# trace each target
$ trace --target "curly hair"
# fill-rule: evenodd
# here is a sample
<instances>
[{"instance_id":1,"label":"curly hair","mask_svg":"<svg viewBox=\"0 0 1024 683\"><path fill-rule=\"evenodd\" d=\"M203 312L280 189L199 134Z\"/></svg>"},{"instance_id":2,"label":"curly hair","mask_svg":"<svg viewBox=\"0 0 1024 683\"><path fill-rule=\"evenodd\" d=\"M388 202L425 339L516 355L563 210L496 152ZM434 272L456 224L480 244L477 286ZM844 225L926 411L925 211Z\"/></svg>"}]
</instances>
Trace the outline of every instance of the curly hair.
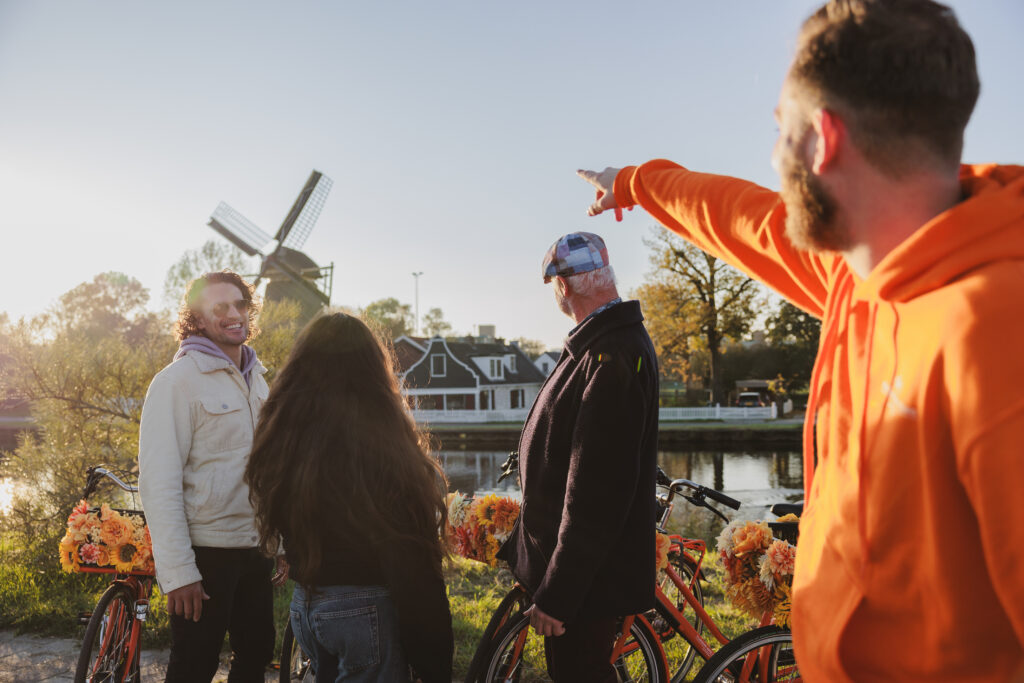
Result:
<instances>
[{"instance_id":1,"label":"curly hair","mask_svg":"<svg viewBox=\"0 0 1024 683\"><path fill-rule=\"evenodd\" d=\"M246 341L253 339L260 332L255 322L261 307L261 303L255 292L255 288L236 273L228 269L217 272L208 272L191 281L188 286L180 304L175 330L176 337L180 342L190 336L205 336L198 326L198 322L194 307L203 290L209 285L220 283L230 284L236 286L242 294L243 299L248 306L248 335Z\"/></svg>"}]
</instances>

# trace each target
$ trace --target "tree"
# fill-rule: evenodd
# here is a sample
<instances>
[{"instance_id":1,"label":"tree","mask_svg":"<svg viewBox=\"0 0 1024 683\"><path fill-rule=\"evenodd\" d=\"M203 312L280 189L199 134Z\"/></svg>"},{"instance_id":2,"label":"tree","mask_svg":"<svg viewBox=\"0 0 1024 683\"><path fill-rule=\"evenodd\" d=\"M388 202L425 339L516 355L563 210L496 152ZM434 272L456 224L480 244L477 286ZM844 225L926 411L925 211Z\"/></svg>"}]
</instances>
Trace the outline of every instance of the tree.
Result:
<instances>
[{"instance_id":1,"label":"tree","mask_svg":"<svg viewBox=\"0 0 1024 683\"><path fill-rule=\"evenodd\" d=\"M249 342L262 363L268 370L265 379L270 383L287 358L299 331L302 308L299 302L289 299L279 301L264 301L258 320L259 334Z\"/></svg>"},{"instance_id":2,"label":"tree","mask_svg":"<svg viewBox=\"0 0 1024 683\"><path fill-rule=\"evenodd\" d=\"M524 337L520 337L514 340L521 350L532 360L537 360L547 349L547 345L538 340L529 339Z\"/></svg>"},{"instance_id":3,"label":"tree","mask_svg":"<svg viewBox=\"0 0 1024 683\"><path fill-rule=\"evenodd\" d=\"M413 321L413 316L410 305L401 303L396 298L385 298L370 303L362 310L362 317L367 323L378 328L384 334L393 340L399 337L410 333Z\"/></svg>"},{"instance_id":4,"label":"tree","mask_svg":"<svg viewBox=\"0 0 1024 683\"><path fill-rule=\"evenodd\" d=\"M673 352L664 361L670 368L687 348L692 352L704 347L708 358L708 386L712 389L712 402L723 403L727 395L722 369L723 344L728 338L738 339L748 332L754 316L755 307L761 303L763 291L759 284L730 266L666 230L655 228L651 239L644 241L652 249L651 262L654 268L640 291L646 315L652 322L648 325L661 339L660 344Z\"/></svg>"},{"instance_id":5,"label":"tree","mask_svg":"<svg viewBox=\"0 0 1024 683\"><path fill-rule=\"evenodd\" d=\"M435 307L429 310L423 317L422 322L422 329L424 334L429 337L441 336L445 336L451 332L452 328L451 324L444 320L443 312L441 308Z\"/></svg>"},{"instance_id":6,"label":"tree","mask_svg":"<svg viewBox=\"0 0 1024 683\"><path fill-rule=\"evenodd\" d=\"M68 513L80 495L86 467L102 463L129 471L135 468L142 403L152 377L171 359L176 346L168 321L145 310L149 294L135 279L118 273L105 273L71 290L47 313L9 327L7 334L8 374L5 379L17 394L31 401L36 430L22 435L16 449L2 463L1 475L33 483L31 488L15 496L10 512L0 518L0 532L21 555L21 564L46 570L52 563L52 553Z\"/></svg>"},{"instance_id":7,"label":"tree","mask_svg":"<svg viewBox=\"0 0 1024 683\"><path fill-rule=\"evenodd\" d=\"M780 373L790 389L804 388L809 385L812 370L818 347L821 325L820 320L800 309L787 301L782 301L778 309L767 321L768 337L772 345L783 350L784 367Z\"/></svg>"},{"instance_id":8,"label":"tree","mask_svg":"<svg viewBox=\"0 0 1024 683\"><path fill-rule=\"evenodd\" d=\"M169 306L177 307L189 282L202 274L227 268L241 274L254 269L250 261L241 250L229 243L217 240L209 240L198 249L186 251L175 264L170 267L165 278L163 298Z\"/></svg>"}]
</instances>

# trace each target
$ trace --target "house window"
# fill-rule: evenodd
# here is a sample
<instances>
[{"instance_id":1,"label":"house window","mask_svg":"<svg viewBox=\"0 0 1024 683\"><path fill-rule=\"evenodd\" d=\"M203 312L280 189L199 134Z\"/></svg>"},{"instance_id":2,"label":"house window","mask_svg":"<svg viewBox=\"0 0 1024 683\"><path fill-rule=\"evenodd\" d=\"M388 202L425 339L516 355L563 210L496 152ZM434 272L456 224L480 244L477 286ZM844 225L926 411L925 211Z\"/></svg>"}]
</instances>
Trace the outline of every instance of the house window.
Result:
<instances>
[{"instance_id":1,"label":"house window","mask_svg":"<svg viewBox=\"0 0 1024 683\"><path fill-rule=\"evenodd\" d=\"M509 368L510 372L517 373L517 357L513 355L509 357Z\"/></svg>"},{"instance_id":2,"label":"house window","mask_svg":"<svg viewBox=\"0 0 1024 683\"><path fill-rule=\"evenodd\" d=\"M515 409L525 407L525 394L524 389L513 389L510 393L511 409Z\"/></svg>"},{"instance_id":3,"label":"house window","mask_svg":"<svg viewBox=\"0 0 1024 683\"><path fill-rule=\"evenodd\" d=\"M431 356L431 377L444 377L446 374L446 356L443 354L435 354Z\"/></svg>"},{"instance_id":4,"label":"house window","mask_svg":"<svg viewBox=\"0 0 1024 683\"><path fill-rule=\"evenodd\" d=\"M490 371L489 374L492 379L498 379L502 378L503 374L503 365L501 359L490 359L489 364Z\"/></svg>"}]
</instances>

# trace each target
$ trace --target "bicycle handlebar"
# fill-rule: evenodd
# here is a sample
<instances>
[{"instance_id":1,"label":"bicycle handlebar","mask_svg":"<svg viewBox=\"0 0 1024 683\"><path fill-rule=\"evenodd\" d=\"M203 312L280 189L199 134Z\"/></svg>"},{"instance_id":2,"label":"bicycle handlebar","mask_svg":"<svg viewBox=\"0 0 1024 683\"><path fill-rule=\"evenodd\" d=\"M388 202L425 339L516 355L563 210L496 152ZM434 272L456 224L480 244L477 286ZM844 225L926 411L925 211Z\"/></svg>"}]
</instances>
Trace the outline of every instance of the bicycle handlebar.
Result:
<instances>
[{"instance_id":1,"label":"bicycle handlebar","mask_svg":"<svg viewBox=\"0 0 1024 683\"><path fill-rule=\"evenodd\" d=\"M87 482L82 495L82 499L88 499L90 495L94 492L101 480L105 477L111 480L122 489L130 493L136 493L139 491L138 487L126 483L112 472L101 466L95 466L87 469Z\"/></svg>"},{"instance_id":2,"label":"bicycle handlebar","mask_svg":"<svg viewBox=\"0 0 1024 683\"><path fill-rule=\"evenodd\" d=\"M657 471L656 483L669 489L674 494L678 492L684 487L692 489L696 494L698 498L706 497L736 510L741 506L740 502L714 489L709 488L686 479L680 479L670 480L664 471L659 467Z\"/></svg>"}]
</instances>

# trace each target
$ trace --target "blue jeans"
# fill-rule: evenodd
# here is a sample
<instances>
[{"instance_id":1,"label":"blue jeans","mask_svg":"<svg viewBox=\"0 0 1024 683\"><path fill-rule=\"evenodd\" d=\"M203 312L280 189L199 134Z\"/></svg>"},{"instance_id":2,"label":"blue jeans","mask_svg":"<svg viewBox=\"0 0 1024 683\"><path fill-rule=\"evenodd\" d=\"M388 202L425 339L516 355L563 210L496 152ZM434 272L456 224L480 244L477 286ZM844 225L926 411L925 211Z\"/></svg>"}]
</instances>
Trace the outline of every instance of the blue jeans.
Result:
<instances>
[{"instance_id":1,"label":"blue jeans","mask_svg":"<svg viewBox=\"0 0 1024 683\"><path fill-rule=\"evenodd\" d=\"M399 641L397 614L387 588L379 586L317 586L311 594L296 583L290 609L290 620L297 641L312 660L317 683L344 682L348 683L395 682L409 681L409 671Z\"/></svg>"}]
</instances>

